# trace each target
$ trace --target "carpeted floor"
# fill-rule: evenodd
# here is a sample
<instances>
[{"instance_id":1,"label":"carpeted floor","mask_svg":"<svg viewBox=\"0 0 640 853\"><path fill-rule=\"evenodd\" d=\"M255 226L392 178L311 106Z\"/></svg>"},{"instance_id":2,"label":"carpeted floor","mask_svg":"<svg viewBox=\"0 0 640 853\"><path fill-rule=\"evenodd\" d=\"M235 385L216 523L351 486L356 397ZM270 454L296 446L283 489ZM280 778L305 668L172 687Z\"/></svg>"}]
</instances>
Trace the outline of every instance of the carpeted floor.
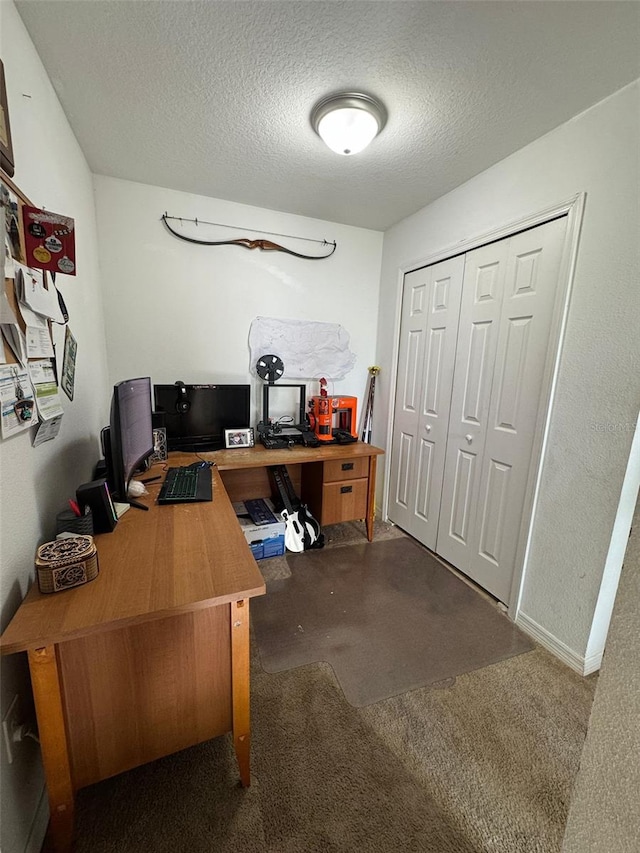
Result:
<instances>
[{"instance_id":1,"label":"carpeted floor","mask_svg":"<svg viewBox=\"0 0 640 853\"><path fill-rule=\"evenodd\" d=\"M397 853L559 853L571 788L578 766L596 680L581 678L540 648L458 677L452 687L418 689L359 709L347 704L330 666L322 662L271 675L262 670L255 645L252 649L252 787L241 790L230 736L219 738L90 787L79 792L76 853L238 853ZM342 539L357 541L356 527Z\"/></svg>"},{"instance_id":2,"label":"carpeted floor","mask_svg":"<svg viewBox=\"0 0 640 853\"><path fill-rule=\"evenodd\" d=\"M432 554L408 536L335 548L329 560L325 550L287 555L291 576L275 580L267 578L267 594L252 602L252 622L263 668L271 674L309 663L324 661L331 665L349 703L359 708L420 687L446 680L532 649L534 644L502 612L444 567Z\"/></svg>"}]
</instances>

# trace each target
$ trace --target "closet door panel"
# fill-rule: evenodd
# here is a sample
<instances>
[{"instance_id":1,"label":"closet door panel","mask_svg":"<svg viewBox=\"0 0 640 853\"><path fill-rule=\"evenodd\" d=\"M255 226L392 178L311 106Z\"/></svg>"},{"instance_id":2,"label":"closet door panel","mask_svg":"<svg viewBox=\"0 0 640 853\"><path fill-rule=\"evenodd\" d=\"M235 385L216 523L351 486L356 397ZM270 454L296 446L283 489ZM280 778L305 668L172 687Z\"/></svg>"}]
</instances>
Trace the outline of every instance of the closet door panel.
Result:
<instances>
[{"instance_id":1,"label":"closet door panel","mask_svg":"<svg viewBox=\"0 0 640 853\"><path fill-rule=\"evenodd\" d=\"M487 431L480 478L476 526L472 534L470 576L500 600L508 602L510 592L531 464L531 456L543 382L566 227L566 218L562 218L510 238L499 334L494 365Z\"/></svg>"},{"instance_id":2,"label":"closet door panel","mask_svg":"<svg viewBox=\"0 0 640 853\"><path fill-rule=\"evenodd\" d=\"M405 276L401 328L401 340L392 449L389 517L428 547L435 548L448 425L451 388L464 263L463 256L409 273Z\"/></svg>"},{"instance_id":3,"label":"closet door panel","mask_svg":"<svg viewBox=\"0 0 640 853\"><path fill-rule=\"evenodd\" d=\"M428 326L428 307L431 285L431 270L426 268L405 274L404 285L395 409L391 466L390 517L406 529L411 522L415 500L416 478L415 468L418 439L418 426L425 343Z\"/></svg>"},{"instance_id":4,"label":"closet door panel","mask_svg":"<svg viewBox=\"0 0 640 853\"><path fill-rule=\"evenodd\" d=\"M436 548L437 552L463 571L468 571L471 561L470 535L474 532L480 482L480 467L487 430L487 423L507 261L507 240L473 250L466 257L448 436L445 459L441 506Z\"/></svg>"}]
</instances>

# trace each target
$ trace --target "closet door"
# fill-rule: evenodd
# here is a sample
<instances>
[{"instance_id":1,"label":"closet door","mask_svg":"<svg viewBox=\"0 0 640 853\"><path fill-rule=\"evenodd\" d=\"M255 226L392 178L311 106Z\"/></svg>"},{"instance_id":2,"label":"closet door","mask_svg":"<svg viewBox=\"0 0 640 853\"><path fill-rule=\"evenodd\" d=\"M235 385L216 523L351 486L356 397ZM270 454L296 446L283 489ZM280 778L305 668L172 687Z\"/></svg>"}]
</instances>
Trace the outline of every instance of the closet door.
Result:
<instances>
[{"instance_id":1,"label":"closet door","mask_svg":"<svg viewBox=\"0 0 640 853\"><path fill-rule=\"evenodd\" d=\"M509 599L528 480L566 228L565 217L468 253L452 399L451 423L445 467L443 499L436 551L503 602Z\"/></svg>"},{"instance_id":2,"label":"closet door","mask_svg":"<svg viewBox=\"0 0 640 853\"><path fill-rule=\"evenodd\" d=\"M447 446L440 518L436 551L461 570L468 571L470 560L470 546L478 500L480 479L479 472L486 435L492 379L498 340L498 331L507 261L508 239L481 247L467 254L466 259Z\"/></svg>"},{"instance_id":3,"label":"closet door","mask_svg":"<svg viewBox=\"0 0 640 853\"><path fill-rule=\"evenodd\" d=\"M450 400L464 264L464 256L405 274L401 323L401 332L393 434L388 517L428 547L435 549L443 478Z\"/></svg>"}]
</instances>

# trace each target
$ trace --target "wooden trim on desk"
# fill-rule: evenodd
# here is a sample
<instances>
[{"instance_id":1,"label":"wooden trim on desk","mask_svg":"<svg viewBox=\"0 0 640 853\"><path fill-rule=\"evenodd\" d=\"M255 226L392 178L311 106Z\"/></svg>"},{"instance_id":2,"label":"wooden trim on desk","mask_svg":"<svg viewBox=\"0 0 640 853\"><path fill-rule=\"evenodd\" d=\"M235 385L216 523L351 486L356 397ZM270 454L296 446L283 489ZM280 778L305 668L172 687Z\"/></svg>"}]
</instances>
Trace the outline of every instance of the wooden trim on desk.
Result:
<instances>
[{"instance_id":1,"label":"wooden trim on desk","mask_svg":"<svg viewBox=\"0 0 640 853\"><path fill-rule=\"evenodd\" d=\"M234 602L231 606L231 671L232 693L232 721L234 745L242 786L247 788L250 784L250 746L251 742L250 715L250 662L249 599Z\"/></svg>"},{"instance_id":2,"label":"wooden trim on desk","mask_svg":"<svg viewBox=\"0 0 640 853\"><path fill-rule=\"evenodd\" d=\"M69 849L72 837L75 805L74 790L71 773L58 660L55 646L49 646L30 651L28 656L37 718L42 757L46 778L50 812L50 825L55 841L54 850L61 851Z\"/></svg>"}]
</instances>

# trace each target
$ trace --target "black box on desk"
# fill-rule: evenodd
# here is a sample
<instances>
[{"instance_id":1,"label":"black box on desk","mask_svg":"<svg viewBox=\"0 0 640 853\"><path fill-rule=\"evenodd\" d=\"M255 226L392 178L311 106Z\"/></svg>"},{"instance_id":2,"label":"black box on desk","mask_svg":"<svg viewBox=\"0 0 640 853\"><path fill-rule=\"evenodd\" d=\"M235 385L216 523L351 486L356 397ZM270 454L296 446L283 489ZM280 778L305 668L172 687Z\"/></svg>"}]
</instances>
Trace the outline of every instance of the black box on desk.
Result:
<instances>
[{"instance_id":1,"label":"black box on desk","mask_svg":"<svg viewBox=\"0 0 640 853\"><path fill-rule=\"evenodd\" d=\"M260 504L260 515L265 519L265 523L257 523L253 520L245 502L234 502L233 506L243 533L255 559L259 560L283 555L285 551L284 537L285 529L285 523L276 517L273 513L273 508L268 501L261 499L248 502L251 504Z\"/></svg>"},{"instance_id":2,"label":"black box on desk","mask_svg":"<svg viewBox=\"0 0 640 853\"><path fill-rule=\"evenodd\" d=\"M106 479L102 478L79 486L76 492L76 499L82 512L86 506L90 507L93 519L94 533L112 532L117 523L117 517Z\"/></svg>"}]
</instances>

